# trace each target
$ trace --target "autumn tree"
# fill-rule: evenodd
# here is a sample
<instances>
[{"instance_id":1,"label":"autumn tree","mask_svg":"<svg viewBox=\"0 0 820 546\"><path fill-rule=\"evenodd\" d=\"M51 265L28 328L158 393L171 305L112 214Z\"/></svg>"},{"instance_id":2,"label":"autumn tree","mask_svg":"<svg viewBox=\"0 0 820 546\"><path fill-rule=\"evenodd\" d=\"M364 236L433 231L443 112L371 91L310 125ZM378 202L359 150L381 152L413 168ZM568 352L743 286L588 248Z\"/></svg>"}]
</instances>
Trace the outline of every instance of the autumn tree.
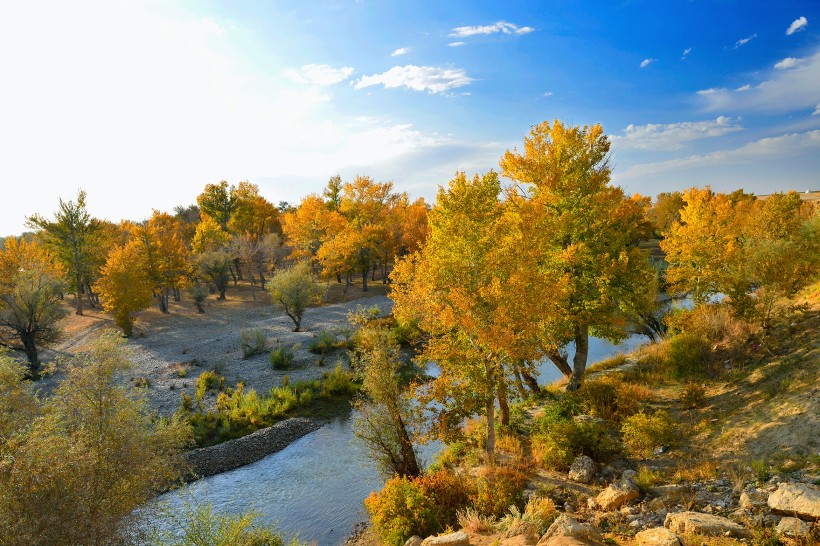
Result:
<instances>
[{"instance_id":1,"label":"autumn tree","mask_svg":"<svg viewBox=\"0 0 820 546\"><path fill-rule=\"evenodd\" d=\"M24 352L28 361L30 376L37 377L40 369L39 352L38 348L57 339L60 334L59 322L66 314L62 302L63 281L61 268L53 263L51 255L34 242L30 243L9 237L5 242L5 249L0 255L0 331L4 342L15 347L19 346Z\"/></svg>"},{"instance_id":2,"label":"autumn tree","mask_svg":"<svg viewBox=\"0 0 820 546\"><path fill-rule=\"evenodd\" d=\"M207 184L202 192L197 198L197 204L202 214L212 219L220 226L223 231L228 232L228 225L231 220L236 204L236 199L235 188L229 185L227 181L223 180L218 184Z\"/></svg>"},{"instance_id":3,"label":"autumn tree","mask_svg":"<svg viewBox=\"0 0 820 546\"><path fill-rule=\"evenodd\" d=\"M492 172L469 179L461 172L450 183L447 189L440 188L435 206L429 213L430 232L426 244L420 252L397 264L392 274L395 317L404 322L418 320L419 327L430 336L418 360L423 363L436 362L441 372L422 393L422 399L434 399L443 407L437 425L443 431L460 423L463 418L475 413L483 413L486 418L487 432L486 449L492 457L495 444L495 400L499 386L507 381L503 364L509 332L500 308L499 295L509 268L498 269L494 255L498 242L498 224L504 212L499 197L501 190L498 174Z\"/></svg>"},{"instance_id":4,"label":"autumn tree","mask_svg":"<svg viewBox=\"0 0 820 546\"><path fill-rule=\"evenodd\" d=\"M557 120L534 126L524 141L523 151L506 151L500 162L503 174L514 181L521 191L515 199L521 209L521 229L527 231L526 246L521 253L532 253L532 264L527 270L537 282L539 274L560 275L560 290L552 290L534 281L531 289L540 291L551 309L544 309L531 317L531 331L540 336L549 357L570 380L568 388L576 389L580 386L586 367L590 334L616 342L626 337L622 321L618 320L623 303L654 274L646 256L637 247L637 238L647 237L646 199L638 196L628 199L620 188L610 185L609 142L600 125L568 127ZM571 369L564 348L573 342L575 351Z\"/></svg>"},{"instance_id":5,"label":"autumn tree","mask_svg":"<svg viewBox=\"0 0 820 546\"><path fill-rule=\"evenodd\" d=\"M397 342L389 329L361 323L357 336L357 344L351 358L351 364L362 378L363 394L354 404L358 412L354 426L354 434L368 449L371 455L386 476L396 475L410 477L418 476L422 470L410 433L411 411L408 397L401 384L399 372L400 366L400 350Z\"/></svg>"},{"instance_id":6,"label":"autumn tree","mask_svg":"<svg viewBox=\"0 0 820 546\"><path fill-rule=\"evenodd\" d=\"M145 261L138 242L133 242L126 245L116 247L110 254L102 273L102 277L99 284L104 310L112 314L115 324L122 329L124 335L129 338L132 334L137 312L150 307L153 289L151 281L145 274L143 269L137 265Z\"/></svg>"},{"instance_id":7,"label":"autumn tree","mask_svg":"<svg viewBox=\"0 0 820 546\"><path fill-rule=\"evenodd\" d=\"M680 212L685 204L682 194L676 190L672 192L662 192L658 194L654 203L647 213L652 225L655 234L662 235L668 231L672 225L680 220Z\"/></svg>"},{"instance_id":8,"label":"autumn tree","mask_svg":"<svg viewBox=\"0 0 820 546\"><path fill-rule=\"evenodd\" d=\"M204 278L219 295L217 299L222 300L226 300L226 292L228 288L230 280L231 267L233 262L232 256L224 250L212 250L201 253L195 257L198 273Z\"/></svg>"},{"instance_id":9,"label":"autumn tree","mask_svg":"<svg viewBox=\"0 0 820 546\"><path fill-rule=\"evenodd\" d=\"M321 294L321 290L316 285L309 265L305 262L299 262L290 268L277 271L268 283L267 289L274 303L281 306L289 318L294 322L294 332L300 331L301 323L304 312L308 305L315 303Z\"/></svg>"},{"instance_id":10,"label":"autumn tree","mask_svg":"<svg viewBox=\"0 0 820 546\"><path fill-rule=\"evenodd\" d=\"M52 222L37 214L27 218L26 225L36 230L39 237L65 270L69 289L76 294L76 314L83 315L82 295L91 288L89 280L96 277L91 268L93 249L96 243L96 238L99 228L98 220L92 219L86 208L86 192L79 190L76 202L59 200L59 207Z\"/></svg>"},{"instance_id":11,"label":"autumn tree","mask_svg":"<svg viewBox=\"0 0 820 546\"><path fill-rule=\"evenodd\" d=\"M78 358L52 397L40 401L20 381L20 371L7 359L0 357L0 408L24 406L31 409L13 421L3 423L4 433L0 435L0 487L0 544L51 545L85 544L98 545L119 543L125 537L135 509L169 486L179 475L182 466L181 449L189 443L190 429L180 422L153 419L143 404L116 383L115 376L125 370L128 364L111 336L103 336L88 353Z\"/></svg>"},{"instance_id":12,"label":"autumn tree","mask_svg":"<svg viewBox=\"0 0 820 546\"><path fill-rule=\"evenodd\" d=\"M160 311L166 314L169 310L169 298L173 294L175 301L179 301L180 288L186 283L191 267L187 249L183 239L183 224L170 214L154 211L151 218L144 225L136 226L132 231L133 242L140 246L142 261L139 265L143 270L148 279L152 283L154 296L157 300Z\"/></svg>"}]
</instances>

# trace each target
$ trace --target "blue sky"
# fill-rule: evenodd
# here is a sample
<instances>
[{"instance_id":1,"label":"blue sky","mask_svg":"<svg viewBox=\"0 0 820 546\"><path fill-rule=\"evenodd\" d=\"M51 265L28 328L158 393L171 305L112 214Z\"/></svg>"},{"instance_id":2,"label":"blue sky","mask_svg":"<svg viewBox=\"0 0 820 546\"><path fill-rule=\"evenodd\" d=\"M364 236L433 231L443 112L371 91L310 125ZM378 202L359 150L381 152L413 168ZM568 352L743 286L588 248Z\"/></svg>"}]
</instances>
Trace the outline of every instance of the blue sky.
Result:
<instances>
[{"instance_id":1,"label":"blue sky","mask_svg":"<svg viewBox=\"0 0 820 546\"><path fill-rule=\"evenodd\" d=\"M359 173L394 182L397 189L429 199L459 170L483 172L496 167L504 150L519 145L531 125L556 118L571 124L601 123L612 140L613 181L631 192L647 194L709 184L717 190L769 191L820 189L820 3L813 1L639 1L447 2L133 1L102 0L69 2L5 2L0 5L0 167L5 194L0 203L0 233L20 233L26 215L55 211L58 197L71 198L84 187L92 214L114 220L147 218L153 208L164 210L191 203L207 182L251 180L269 200L296 202L338 173L347 180Z\"/></svg>"}]
</instances>

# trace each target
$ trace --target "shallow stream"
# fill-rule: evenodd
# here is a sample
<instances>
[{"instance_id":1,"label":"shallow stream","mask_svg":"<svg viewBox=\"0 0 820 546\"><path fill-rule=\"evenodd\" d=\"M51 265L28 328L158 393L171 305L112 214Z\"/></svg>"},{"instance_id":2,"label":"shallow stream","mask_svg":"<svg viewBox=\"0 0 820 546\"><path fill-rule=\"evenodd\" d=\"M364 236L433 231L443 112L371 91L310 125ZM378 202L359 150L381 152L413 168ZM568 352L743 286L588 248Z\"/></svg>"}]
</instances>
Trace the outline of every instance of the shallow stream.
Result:
<instances>
[{"instance_id":1,"label":"shallow stream","mask_svg":"<svg viewBox=\"0 0 820 546\"><path fill-rule=\"evenodd\" d=\"M346 414L296 441L283 450L250 465L192 483L182 489L163 495L158 501L168 503L170 510L180 509L184 502L193 504L210 502L218 512L239 513L251 510L259 514L262 522L274 525L288 539L298 534L302 541L316 542L320 546L336 546L345 540L355 523L366 519L362 502L372 491L379 489L383 483L363 448L353 440L352 414ZM592 363L631 350L645 339L634 335L618 346L596 338L590 338L588 362ZM544 362L539 367L541 371L539 382L545 384L559 378L560 374L551 362ZM429 464L441 445L431 445L423 448L421 457ZM570 345L570 360L573 353Z\"/></svg>"}]
</instances>

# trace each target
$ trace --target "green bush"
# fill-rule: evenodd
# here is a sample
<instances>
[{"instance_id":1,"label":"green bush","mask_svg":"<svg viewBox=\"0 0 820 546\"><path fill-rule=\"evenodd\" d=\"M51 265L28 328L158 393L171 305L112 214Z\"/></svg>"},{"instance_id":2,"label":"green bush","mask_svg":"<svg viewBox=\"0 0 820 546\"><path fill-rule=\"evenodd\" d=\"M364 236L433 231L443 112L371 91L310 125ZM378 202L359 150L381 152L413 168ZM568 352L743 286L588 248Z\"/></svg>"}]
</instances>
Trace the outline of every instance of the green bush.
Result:
<instances>
[{"instance_id":1,"label":"green bush","mask_svg":"<svg viewBox=\"0 0 820 546\"><path fill-rule=\"evenodd\" d=\"M681 395L681 403L685 409L691 409L702 406L706 399L706 388L701 384L689 382L684 388Z\"/></svg>"},{"instance_id":2,"label":"green bush","mask_svg":"<svg viewBox=\"0 0 820 546\"><path fill-rule=\"evenodd\" d=\"M270 352L270 363L274 370L284 370L289 368L295 358L294 350L291 348L279 345Z\"/></svg>"},{"instance_id":3,"label":"green bush","mask_svg":"<svg viewBox=\"0 0 820 546\"><path fill-rule=\"evenodd\" d=\"M254 329L248 330L242 329L240 333L240 343L243 354L243 358L247 359L258 354L261 354L267 351L267 338L264 332L260 329Z\"/></svg>"},{"instance_id":4,"label":"green bush","mask_svg":"<svg viewBox=\"0 0 820 546\"><path fill-rule=\"evenodd\" d=\"M354 382L354 373L344 370L341 363L337 363L333 371L323 373L323 395L328 396L339 394L351 394L355 392L357 388Z\"/></svg>"},{"instance_id":5,"label":"green bush","mask_svg":"<svg viewBox=\"0 0 820 546\"><path fill-rule=\"evenodd\" d=\"M215 370L210 370L200 374L196 381L196 393L195 398L198 404L201 401L207 392L211 392L223 389L225 380L223 376L218 375Z\"/></svg>"},{"instance_id":6,"label":"green bush","mask_svg":"<svg viewBox=\"0 0 820 546\"><path fill-rule=\"evenodd\" d=\"M567 399L565 403L579 406L582 413L619 423L625 418L638 412L651 398L651 392L644 387L626 382L614 376L608 376L598 379L584 382L578 391L568 393L563 397Z\"/></svg>"},{"instance_id":7,"label":"green bush","mask_svg":"<svg viewBox=\"0 0 820 546\"><path fill-rule=\"evenodd\" d=\"M324 356L336 348L337 341L336 336L327 330L323 330L317 334L310 342L308 345L308 351L314 354L318 354Z\"/></svg>"},{"instance_id":8,"label":"green bush","mask_svg":"<svg viewBox=\"0 0 820 546\"><path fill-rule=\"evenodd\" d=\"M546 414L536 421L533 428L532 449L534 459L546 467L561 470L567 470L577 456L586 455L600 463L606 463L621 449L604 424L592 419L577 421L558 412L553 412Z\"/></svg>"},{"instance_id":9,"label":"green bush","mask_svg":"<svg viewBox=\"0 0 820 546\"><path fill-rule=\"evenodd\" d=\"M676 427L674 422L666 411L658 411L653 414L649 414L642 412L636 414L624 420L621 430L624 444L630 454L642 457L650 457L656 447L674 445L676 437Z\"/></svg>"},{"instance_id":10,"label":"green bush","mask_svg":"<svg viewBox=\"0 0 820 546\"><path fill-rule=\"evenodd\" d=\"M683 332L671 338L668 342L668 358L674 374L676 378L682 378L703 375L707 368L707 362L710 351L708 343L702 336L696 333Z\"/></svg>"},{"instance_id":11,"label":"green bush","mask_svg":"<svg viewBox=\"0 0 820 546\"><path fill-rule=\"evenodd\" d=\"M392 328L392 332L396 340L401 344L407 346L417 343L421 339L423 334L418 325L418 321L412 321L408 323L401 323L397 322L395 326Z\"/></svg>"}]
</instances>

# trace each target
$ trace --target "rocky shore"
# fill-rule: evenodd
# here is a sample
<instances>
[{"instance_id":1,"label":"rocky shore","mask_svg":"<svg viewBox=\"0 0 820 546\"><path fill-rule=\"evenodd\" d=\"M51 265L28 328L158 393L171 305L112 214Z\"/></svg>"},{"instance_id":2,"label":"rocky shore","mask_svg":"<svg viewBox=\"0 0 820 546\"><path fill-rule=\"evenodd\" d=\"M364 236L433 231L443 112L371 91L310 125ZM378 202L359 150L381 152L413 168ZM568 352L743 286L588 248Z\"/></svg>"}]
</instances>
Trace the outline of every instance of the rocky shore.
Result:
<instances>
[{"instance_id":1,"label":"rocky shore","mask_svg":"<svg viewBox=\"0 0 820 546\"><path fill-rule=\"evenodd\" d=\"M249 435L208 447L190 450L184 455L191 470L185 479L188 482L225 472L255 462L273 453L280 451L296 440L307 434L316 430L323 425L318 421L305 418L291 418L255 432Z\"/></svg>"}]
</instances>

